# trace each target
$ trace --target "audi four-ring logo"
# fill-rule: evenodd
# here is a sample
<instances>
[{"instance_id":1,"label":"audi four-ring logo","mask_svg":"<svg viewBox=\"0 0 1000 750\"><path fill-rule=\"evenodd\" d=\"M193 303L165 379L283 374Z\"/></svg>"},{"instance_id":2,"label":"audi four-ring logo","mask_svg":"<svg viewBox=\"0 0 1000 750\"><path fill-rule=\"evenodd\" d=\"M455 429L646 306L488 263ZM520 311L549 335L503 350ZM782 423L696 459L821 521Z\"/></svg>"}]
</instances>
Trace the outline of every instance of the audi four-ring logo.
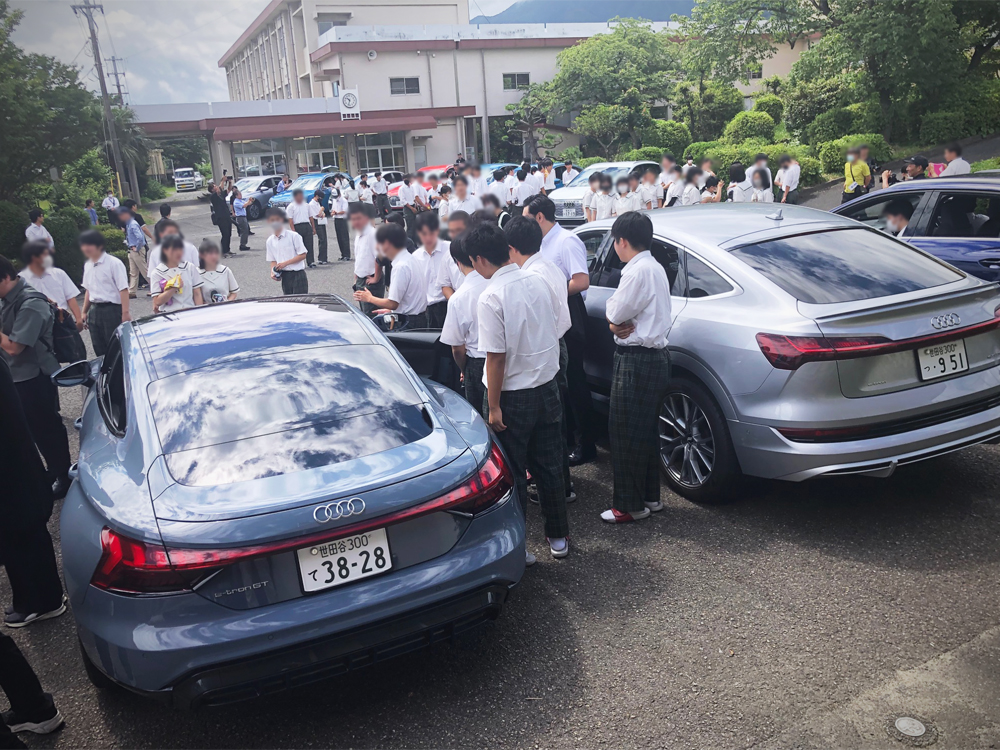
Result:
<instances>
[{"instance_id":1,"label":"audi four-ring logo","mask_svg":"<svg viewBox=\"0 0 1000 750\"><path fill-rule=\"evenodd\" d=\"M355 497L347 500L343 500L328 504L319 506L314 509L313 515L315 521L322 524L337 519L354 515L359 515L365 511L365 503L363 499Z\"/></svg>"},{"instance_id":2,"label":"audi four-ring logo","mask_svg":"<svg viewBox=\"0 0 1000 750\"><path fill-rule=\"evenodd\" d=\"M952 313L938 316L931 319L931 325L936 329L945 329L955 327L961 325L961 319L958 313Z\"/></svg>"}]
</instances>

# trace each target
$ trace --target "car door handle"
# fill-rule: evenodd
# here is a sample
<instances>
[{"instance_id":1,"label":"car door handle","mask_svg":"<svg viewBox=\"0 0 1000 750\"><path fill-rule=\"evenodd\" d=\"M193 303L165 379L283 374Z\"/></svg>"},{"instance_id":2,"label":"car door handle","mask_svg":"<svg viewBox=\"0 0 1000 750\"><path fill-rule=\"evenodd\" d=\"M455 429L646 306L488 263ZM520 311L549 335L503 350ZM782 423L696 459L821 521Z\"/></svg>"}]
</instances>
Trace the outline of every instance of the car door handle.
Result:
<instances>
[{"instance_id":1,"label":"car door handle","mask_svg":"<svg viewBox=\"0 0 1000 750\"><path fill-rule=\"evenodd\" d=\"M989 258L979 260L980 265L992 269L1000 269L1000 258Z\"/></svg>"}]
</instances>

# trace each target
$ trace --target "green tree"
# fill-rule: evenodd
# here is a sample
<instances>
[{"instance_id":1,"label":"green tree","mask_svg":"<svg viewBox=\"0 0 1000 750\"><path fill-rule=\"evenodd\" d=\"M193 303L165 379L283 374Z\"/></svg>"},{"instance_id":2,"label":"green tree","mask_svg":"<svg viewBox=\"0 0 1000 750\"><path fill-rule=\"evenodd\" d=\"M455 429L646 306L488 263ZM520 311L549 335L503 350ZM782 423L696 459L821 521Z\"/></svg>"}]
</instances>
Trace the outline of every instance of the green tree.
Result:
<instances>
[{"instance_id":1,"label":"green tree","mask_svg":"<svg viewBox=\"0 0 1000 750\"><path fill-rule=\"evenodd\" d=\"M727 123L744 109L742 93L732 85L717 81L708 81L701 78L696 81L684 81L677 85L674 94L675 107L682 120L687 123L692 138L696 141L711 141L720 137Z\"/></svg>"},{"instance_id":2,"label":"green tree","mask_svg":"<svg viewBox=\"0 0 1000 750\"><path fill-rule=\"evenodd\" d=\"M61 181L56 184L53 193L53 201L57 207L72 206L82 208L89 197L99 204L105 192L111 184L112 173L105 161L104 153L96 147L89 150L78 159L67 165L62 170Z\"/></svg>"},{"instance_id":3,"label":"green tree","mask_svg":"<svg viewBox=\"0 0 1000 750\"><path fill-rule=\"evenodd\" d=\"M128 171L128 175L123 175L129 181L133 198L138 201L147 179L146 174L149 161L149 153L154 145L136 121L134 113L131 109L118 107L113 109L120 152ZM105 146L105 152L110 151L110 141Z\"/></svg>"},{"instance_id":4,"label":"green tree","mask_svg":"<svg viewBox=\"0 0 1000 750\"><path fill-rule=\"evenodd\" d=\"M552 134L545 126L553 110L553 98L549 84L532 83L525 89L519 102L507 104L506 110L512 115L507 124L507 130L519 132L521 143L526 146L527 156L535 162L542 157L539 149L551 150L561 144L563 139Z\"/></svg>"},{"instance_id":5,"label":"green tree","mask_svg":"<svg viewBox=\"0 0 1000 750\"><path fill-rule=\"evenodd\" d=\"M100 116L94 97L83 85L76 70L46 56L26 53L13 43L11 36L21 19L24 12L10 9L8 0L0 0L0 120L3 136L0 152L0 200L15 198L31 184L48 178L48 170L74 161L95 144L94 134L100 131Z\"/></svg>"},{"instance_id":6,"label":"green tree","mask_svg":"<svg viewBox=\"0 0 1000 750\"><path fill-rule=\"evenodd\" d=\"M552 82L553 106L563 112L586 111L599 106L615 109L600 109L595 117L606 118L612 112L634 148L642 146L642 133L653 122L648 107L655 102L668 100L671 88L671 78L679 69L677 46L665 32L653 32L650 22L617 18L612 33L596 35L561 52L558 57L559 70Z\"/></svg>"},{"instance_id":7,"label":"green tree","mask_svg":"<svg viewBox=\"0 0 1000 750\"><path fill-rule=\"evenodd\" d=\"M165 139L157 141L155 145L162 150L163 162L169 166L172 162L176 167L192 167L208 160L209 156L206 138L199 136L194 137Z\"/></svg>"},{"instance_id":8,"label":"green tree","mask_svg":"<svg viewBox=\"0 0 1000 750\"><path fill-rule=\"evenodd\" d=\"M597 104L584 111L575 119L572 130L576 133L587 138L596 148L604 158L609 159L616 152L615 145L619 143L626 128L632 116L632 112L627 107L618 105Z\"/></svg>"}]
</instances>

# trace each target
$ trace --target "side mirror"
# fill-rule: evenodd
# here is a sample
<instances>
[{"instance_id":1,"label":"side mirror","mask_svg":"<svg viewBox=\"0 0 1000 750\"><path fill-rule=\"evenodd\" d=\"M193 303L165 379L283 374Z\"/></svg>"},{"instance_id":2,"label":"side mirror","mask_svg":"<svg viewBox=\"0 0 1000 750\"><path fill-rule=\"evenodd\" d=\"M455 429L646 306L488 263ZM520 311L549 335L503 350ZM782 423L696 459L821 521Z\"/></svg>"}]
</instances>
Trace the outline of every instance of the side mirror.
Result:
<instances>
[{"instance_id":1,"label":"side mirror","mask_svg":"<svg viewBox=\"0 0 1000 750\"><path fill-rule=\"evenodd\" d=\"M89 387L94 384L94 379L91 372L91 363L87 360L82 360L63 367L52 374L51 379L52 383L58 387L69 387L80 386Z\"/></svg>"}]
</instances>

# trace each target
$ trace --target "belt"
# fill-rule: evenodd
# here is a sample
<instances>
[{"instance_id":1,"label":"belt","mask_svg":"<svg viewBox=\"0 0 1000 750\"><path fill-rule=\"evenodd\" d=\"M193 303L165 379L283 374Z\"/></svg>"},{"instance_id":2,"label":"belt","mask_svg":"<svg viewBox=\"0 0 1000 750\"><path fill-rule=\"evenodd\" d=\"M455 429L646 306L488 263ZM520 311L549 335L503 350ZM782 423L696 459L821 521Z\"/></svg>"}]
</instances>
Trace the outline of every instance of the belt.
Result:
<instances>
[{"instance_id":1,"label":"belt","mask_svg":"<svg viewBox=\"0 0 1000 750\"><path fill-rule=\"evenodd\" d=\"M621 354L630 353L642 353L649 354L665 352L666 348L658 348L639 346L638 345L628 346L616 344L616 351Z\"/></svg>"},{"instance_id":2,"label":"belt","mask_svg":"<svg viewBox=\"0 0 1000 750\"><path fill-rule=\"evenodd\" d=\"M94 306L112 306L121 307L120 302L92 302L91 305Z\"/></svg>"}]
</instances>

